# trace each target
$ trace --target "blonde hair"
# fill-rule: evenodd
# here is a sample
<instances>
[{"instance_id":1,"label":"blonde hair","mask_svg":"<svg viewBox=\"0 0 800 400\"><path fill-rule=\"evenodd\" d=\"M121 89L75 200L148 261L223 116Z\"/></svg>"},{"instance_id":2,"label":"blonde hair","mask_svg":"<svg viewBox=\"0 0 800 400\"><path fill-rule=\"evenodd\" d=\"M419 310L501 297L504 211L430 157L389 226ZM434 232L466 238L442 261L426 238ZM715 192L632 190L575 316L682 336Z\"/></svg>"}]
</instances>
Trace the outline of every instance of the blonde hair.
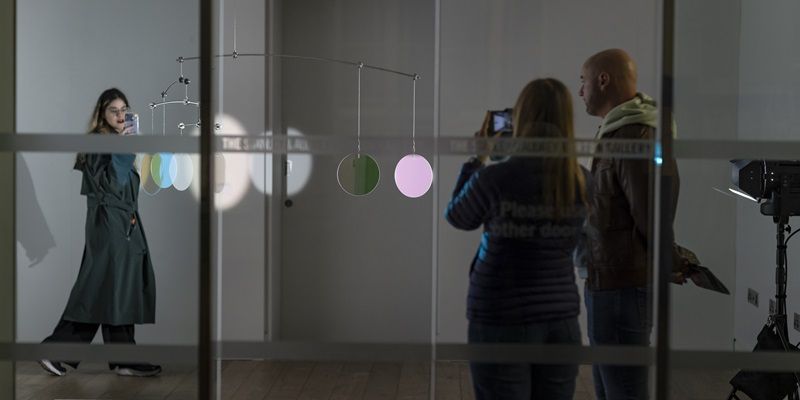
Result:
<instances>
[{"instance_id":1,"label":"blonde hair","mask_svg":"<svg viewBox=\"0 0 800 400\"><path fill-rule=\"evenodd\" d=\"M515 138L547 138L560 139L553 148L562 150L563 154L544 158L544 171L543 198L546 204L551 206L557 219L570 215L569 211L578 199L586 205L585 177L577 161L575 150L572 101L569 91L561 81L551 78L533 80L525 86L518 97L513 113L513 134Z\"/></svg>"}]
</instances>

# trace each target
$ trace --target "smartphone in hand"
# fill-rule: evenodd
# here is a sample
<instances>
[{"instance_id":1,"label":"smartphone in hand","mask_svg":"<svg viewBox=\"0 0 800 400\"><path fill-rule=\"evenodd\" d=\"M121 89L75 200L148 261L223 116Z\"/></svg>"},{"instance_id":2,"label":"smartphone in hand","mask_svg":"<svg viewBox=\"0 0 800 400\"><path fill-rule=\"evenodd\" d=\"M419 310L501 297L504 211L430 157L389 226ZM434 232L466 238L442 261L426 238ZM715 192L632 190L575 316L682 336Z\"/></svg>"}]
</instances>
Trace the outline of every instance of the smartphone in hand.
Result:
<instances>
[{"instance_id":1,"label":"smartphone in hand","mask_svg":"<svg viewBox=\"0 0 800 400\"><path fill-rule=\"evenodd\" d=\"M129 112L125 114L124 131L129 135L133 134L135 135L139 134L139 115Z\"/></svg>"},{"instance_id":2,"label":"smartphone in hand","mask_svg":"<svg viewBox=\"0 0 800 400\"><path fill-rule=\"evenodd\" d=\"M490 122L490 135L494 138L511 138L513 135L512 116L513 110L510 108L502 110L490 110L491 119ZM493 161L502 161L508 158L507 156L499 155L493 155L489 157Z\"/></svg>"},{"instance_id":3,"label":"smartphone in hand","mask_svg":"<svg viewBox=\"0 0 800 400\"><path fill-rule=\"evenodd\" d=\"M509 109L502 110L490 111L491 117L491 133L495 136L499 133L499 137L511 137L513 132L512 121L512 109L508 108Z\"/></svg>"}]
</instances>

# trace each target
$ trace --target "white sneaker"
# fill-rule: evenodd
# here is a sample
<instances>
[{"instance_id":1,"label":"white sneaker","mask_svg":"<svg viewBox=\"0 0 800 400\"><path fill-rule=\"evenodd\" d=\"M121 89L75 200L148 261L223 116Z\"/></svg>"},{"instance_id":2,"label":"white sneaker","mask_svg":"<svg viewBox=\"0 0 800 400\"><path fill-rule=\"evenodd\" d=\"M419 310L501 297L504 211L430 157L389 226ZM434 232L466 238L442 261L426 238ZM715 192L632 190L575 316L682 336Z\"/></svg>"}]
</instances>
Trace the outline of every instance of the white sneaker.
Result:
<instances>
[{"instance_id":1,"label":"white sneaker","mask_svg":"<svg viewBox=\"0 0 800 400\"><path fill-rule=\"evenodd\" d=\"M67 370L62 365L60 362L43 359L38 361L39 364L45 371L54 376L62 376L66 375Z\"/></svg>"},{"instance_id":2,"label":"white sneaker","mask_svg":"<svg viewBox=\"0 0 800 400\"><path fill-rule=\"evenodd\" d=\"M123 376L140 377L148 377L155 376L161 373L162 370L160 366L156 365L145 364L143 365L133 365L123 366L117 365L114 369L117 375Z\"/></svg>"}]
</instances>

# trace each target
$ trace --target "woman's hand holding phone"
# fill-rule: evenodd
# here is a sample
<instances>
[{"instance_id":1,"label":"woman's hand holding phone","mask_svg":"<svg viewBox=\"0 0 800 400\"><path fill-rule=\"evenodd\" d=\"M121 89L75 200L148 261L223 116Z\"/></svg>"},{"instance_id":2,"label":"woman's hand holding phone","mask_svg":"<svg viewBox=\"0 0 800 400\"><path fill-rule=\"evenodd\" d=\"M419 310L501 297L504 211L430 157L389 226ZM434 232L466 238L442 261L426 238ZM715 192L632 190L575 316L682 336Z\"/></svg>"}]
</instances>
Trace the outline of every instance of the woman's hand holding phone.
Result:
<instances>
[{"instance_id":1,"label":"woman's hand holding phone","mask_svg":"<svg viewBox=\"0 0 800 400\"><path fill-rule=\"evenodd\" d=\"M495 132L493 128L493 121L494 117L492 111L487 111L481 127L474 135L475 138L482 139L480 138L491 139L499 138L503 135L503 131L499 131ZM490 159L489 154L481 154L474 157L484 164ZM493 149L493 144L490 141L488 150L490 153Z\"/></svg>"},{"instance_id":2,"label":"woman's hand holding phone","mask_svg":"<svg viewBox=\"0 0 800 400\"><path fill-rule=\"evenodd\" d=\"M480 130L475 132L474 137L480 139L485 138L489 138L491 135L491 121L492 117L491 112L487 111L482 124ZM474 157L483 164L487 163L488 155L484 154L478 154Z\"/></svg>"},{"instance_id":3,"label":"woman's hand holding phone","mask_svg":"<svg viewBox=\"0 0 800 400\"><path fill-rule=\"evenodd\" d=\"M122 135L135 135L139 133L139 126L138 115L129 112L125 114L125 122L123 132L122 130Z\"/></svg>"}]
</instances>

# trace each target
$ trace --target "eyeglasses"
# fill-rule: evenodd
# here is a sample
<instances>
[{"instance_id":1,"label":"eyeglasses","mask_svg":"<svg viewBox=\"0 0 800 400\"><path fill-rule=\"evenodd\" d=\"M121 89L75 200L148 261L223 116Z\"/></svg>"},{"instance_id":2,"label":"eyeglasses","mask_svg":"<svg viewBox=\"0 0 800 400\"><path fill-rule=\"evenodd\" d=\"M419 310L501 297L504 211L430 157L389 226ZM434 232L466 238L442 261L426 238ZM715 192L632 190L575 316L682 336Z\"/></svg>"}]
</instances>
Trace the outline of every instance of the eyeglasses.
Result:
<instances>
[{"instance_id":1,"label":"eyeglasses","mask_svg":"<svg viewBox=\"0 0 800 400\"><path fill-rule=\"evenodd\" d=\"M120 109L116 108L107 108L106 112L114 115L123 114L127 112L128 112L129 109L126 107L124 107Z\"/></svg>"}]
</instances>

